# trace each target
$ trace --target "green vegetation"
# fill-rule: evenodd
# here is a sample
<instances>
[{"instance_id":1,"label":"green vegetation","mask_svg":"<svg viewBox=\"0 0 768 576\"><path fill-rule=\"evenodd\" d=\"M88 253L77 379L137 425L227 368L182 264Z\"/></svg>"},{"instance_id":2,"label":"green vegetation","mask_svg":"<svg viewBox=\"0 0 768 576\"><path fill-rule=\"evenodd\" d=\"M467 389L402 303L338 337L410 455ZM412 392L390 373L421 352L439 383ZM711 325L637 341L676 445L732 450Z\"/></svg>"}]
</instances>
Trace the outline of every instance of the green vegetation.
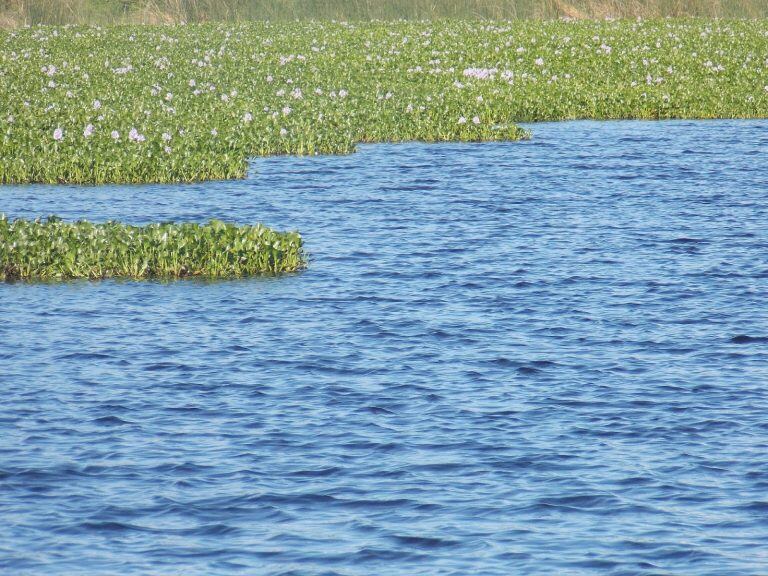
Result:
<instances>
[{"instance_id":1,"label":"green vegetation","mask_svg":"<svg viewBox=\"0 0 768 576\"><path fill-rule=\"evenodd\" d=\"M0 215L0 281L25 280L99 279L113 277L141 279L152 278L176 278L194 276L222 278L296 271L304 266L301 236L297 233L278 233L262 226L236 226L215 220L206 225L165 223L139 227L116 223L94 224L86 222L66 223L52 216L45 221L10 220Z\"/></svg>"},{"instance_id":2,"label":"green vegetation","mask_svg":"<svg viewBox=\"0 0 768 576\"><path fill-rule=\"evenodd\" d=\"M619 18L685 16L716 18L749 18L768 17L768 4L762 0L434 0L0 0L0 25L38 24L155 23L258 20L289 21L296 19L331 19L364 21L374 19L500 19L569 17L574 18Z\"/></svg>"},{"instance_id":3,"label":"green vegetation","mask_svg":"<svg viewBox=\"0 0 768 576\"><path fill-rule=\"evenodd\" d=\"M381 22L355 24L330 22L217 24L170 26L32 28L0 33L0 183L48 182L164 182L244 177L249 156L353 152L356 142L515 140L528 135L512 122L573 119L742 118L768 117L768 21L715 21L688 19L643 21Z\"/></svg>"}]
</instances>

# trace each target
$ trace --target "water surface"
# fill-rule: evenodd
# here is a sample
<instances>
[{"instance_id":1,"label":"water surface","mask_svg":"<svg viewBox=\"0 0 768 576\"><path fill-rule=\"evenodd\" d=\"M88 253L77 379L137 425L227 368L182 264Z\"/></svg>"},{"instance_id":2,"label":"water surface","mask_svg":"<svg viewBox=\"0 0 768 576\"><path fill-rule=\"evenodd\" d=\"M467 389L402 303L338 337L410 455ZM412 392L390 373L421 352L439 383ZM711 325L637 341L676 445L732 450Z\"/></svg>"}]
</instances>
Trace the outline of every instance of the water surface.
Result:
<instances>
[{"instance_id":1,"label":"water surface","mask_svg":"<svg viewBox=\"0 0 768 576\"><path fill-rule=\"evenodd\" d=\"M365 146L349 157L258 159L248 180L179 186L67 187L26 186L0 189L0 210L12 218L43 215L131 222L220 219L302 230L312 260L307 272L282 278L216 282L85 282L0 285L0 574L348 575L465 574L765 575L768 571L768 149L768 122L547 123L534 126L534 140L523 143Z\"/></svg>"}]
</instances>

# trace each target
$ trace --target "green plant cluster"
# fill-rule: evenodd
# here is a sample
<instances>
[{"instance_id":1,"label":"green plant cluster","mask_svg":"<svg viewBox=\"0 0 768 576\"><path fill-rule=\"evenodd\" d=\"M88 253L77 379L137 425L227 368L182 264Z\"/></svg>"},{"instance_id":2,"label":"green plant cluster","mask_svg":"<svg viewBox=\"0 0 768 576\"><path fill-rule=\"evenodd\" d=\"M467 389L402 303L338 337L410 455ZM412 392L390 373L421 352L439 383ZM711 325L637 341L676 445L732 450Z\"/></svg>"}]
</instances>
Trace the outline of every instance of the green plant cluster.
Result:
<instances>
[{"instance_id":1,"label":"green plant cluster","mask_svg":"<svg viewBox=\"0 0 768 576\"><path fill-rule=\"evenodd\" d=\"M0 215L0 281L124 278L136 279L197 277L225 278L298 271L305 265L301 236L295 232L281 233L262 226L237 226L214 220L205 225L164 223L140 227L111 222L96 224L83 221L68 223L54 217L43 220L12 220Z\"/></svg>"},{"instance_id":2,"label":"green plant cluster","mask_svg":"<svg viewBox=\"0 0 768 576\"><path fill-rule=\"evenodd\" d=\"M642 21L376 22L367 23L319 22L219 24L143 27L40 27L0 33L0 183L81 183L168 182L243 177L249 157L278 154L349 153L358 142L515 140L529 135L514 122L577 119L742 118L768 117L768 21L720 21L687 19Z\"/></svg>"}]
</instances>

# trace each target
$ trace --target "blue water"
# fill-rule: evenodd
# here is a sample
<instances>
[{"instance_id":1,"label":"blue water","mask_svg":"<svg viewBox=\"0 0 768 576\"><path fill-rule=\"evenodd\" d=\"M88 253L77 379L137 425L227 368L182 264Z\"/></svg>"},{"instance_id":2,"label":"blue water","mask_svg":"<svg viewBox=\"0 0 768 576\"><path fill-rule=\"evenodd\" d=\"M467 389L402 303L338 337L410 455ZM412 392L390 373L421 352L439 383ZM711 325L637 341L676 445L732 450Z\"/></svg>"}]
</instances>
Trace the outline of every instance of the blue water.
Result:
<instances>
[{"instance_id":1,"label":"blue water","mask_svg":"<svg viewBox=\"0 0 768 576\"><path fill-rule=\"evenodd\" d=\"M0 574L18 575L226 575L593 574L768 575L768 122L705 122L540 124L527 143L364 146L351 157L260 158L248 180L180 186L1 188L1 210L13 219L55 213L67 219L146 221L220 219L302 230L312 262L304 273L279 278L230 281L21 283L0 285Z\"/></svg>"}]
</instances>

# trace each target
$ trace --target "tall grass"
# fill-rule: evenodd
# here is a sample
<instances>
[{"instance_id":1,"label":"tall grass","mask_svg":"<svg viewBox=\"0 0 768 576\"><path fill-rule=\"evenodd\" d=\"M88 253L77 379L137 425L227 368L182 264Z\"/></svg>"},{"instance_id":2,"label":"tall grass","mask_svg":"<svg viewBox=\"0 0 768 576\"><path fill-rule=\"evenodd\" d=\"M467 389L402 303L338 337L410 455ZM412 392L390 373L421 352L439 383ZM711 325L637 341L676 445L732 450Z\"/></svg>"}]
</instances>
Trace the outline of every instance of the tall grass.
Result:
<instances>
[{"instance_id":1,"label":"tall grass","mask_svg":"<svg viewBox=\"0 0 768 576\"><path fill-rule=\"evenodd\" d=\"M0 0L0 26L12 27L25 24L112 23L169 23L174 22L233 21L251 19L283 21L297 19L385 20L400 19L440 19L444 18L497 19L550 18L566 17L575 18L618 18L684 16L719 18L751 18L768 17L768 2L764 0Z\"/></svg>"}]
</instances>

